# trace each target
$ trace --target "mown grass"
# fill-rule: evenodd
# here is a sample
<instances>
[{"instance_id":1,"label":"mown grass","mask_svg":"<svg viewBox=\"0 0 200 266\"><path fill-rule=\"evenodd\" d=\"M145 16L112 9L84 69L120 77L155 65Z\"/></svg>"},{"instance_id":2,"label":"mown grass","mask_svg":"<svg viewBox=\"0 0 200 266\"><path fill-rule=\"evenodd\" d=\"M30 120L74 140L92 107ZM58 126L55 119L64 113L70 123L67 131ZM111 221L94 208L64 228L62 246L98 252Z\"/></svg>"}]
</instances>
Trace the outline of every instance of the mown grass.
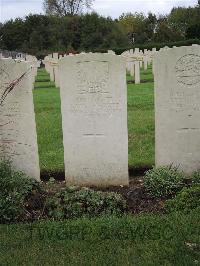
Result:
<instances>
[{"instance_id":1,"label":"mown grass","mask_svg":"<svg viewBox=\"0 0 200 266\"><path fill-rule=\"evenodd\" d=\"M49 171L57 172L64 171L64 156L62 140L62 128L61 123L60 102L59 89L55 88L54 83L49 81L49 76L43 68L38 71L38 76L35 83L34 98L38 138L40 160L41 170L51 172ZM128 84L128 120L129 142L129 168L136 168L151 167L154 163L154 115L154 102L153 83L152 81L153 77L150 66L147 71L142 70L141 75L141 79L145 82L138 85L132 84ZM130 75L127 75L127 82L133 79Z\"/></svg>"},{"instance_id":2,"label":"mown grass","mask_svg":"<svg viewBox=\"0 0 200 266\"><path fill-rule=\"evenodd\" d=\"M129 144L129 167L134 168L138 168L151 167L155 162L155 138L154 105L154 85L152 81L153 77L150 67L147 71L141 71L141 77L145 82L138 85L132 84L128 84L128 122ZM131 77L128 75L126 80L130 80Z\"/></svg>"},{"instance_id":3,"label":"mown grass","mask_svg":"<svg viewBox=\"0 0 200 266\"><path fill-rule=\"evenodd\" d=\"M51 86L53 82L48 81L43 83L47 84L47 87L34 90L34 102L36 117L37 132L41 171L47 171L51 172L58 171L64 171L64 167L63 142L61 118L60 99L59 90L55 86ZM44 69L38 71L39 77L43 76L44 80L48 80L49 76ZM42 83L41 81L35 83L36 89L38 84Z\"/></svg>"},{"instance_id":4,"label":"mown grass","mask_svg":"<svg viewBox=\"0 0 200 266\"><path fill-rule=\"evenodd\" d=\"M116 217L101 218L94 220L80 219L82 220L70 220L63 222L45 222L26 225L0 225L1 248L0 249L0 265L88 265L150 265L154 266L167 265L178 265L182 266L195 265L199 265L199 226L200 212L194 211L189 215L175 214L168 216L150 216L130 217L114 218Z\"/></svg>"}]
</instances>

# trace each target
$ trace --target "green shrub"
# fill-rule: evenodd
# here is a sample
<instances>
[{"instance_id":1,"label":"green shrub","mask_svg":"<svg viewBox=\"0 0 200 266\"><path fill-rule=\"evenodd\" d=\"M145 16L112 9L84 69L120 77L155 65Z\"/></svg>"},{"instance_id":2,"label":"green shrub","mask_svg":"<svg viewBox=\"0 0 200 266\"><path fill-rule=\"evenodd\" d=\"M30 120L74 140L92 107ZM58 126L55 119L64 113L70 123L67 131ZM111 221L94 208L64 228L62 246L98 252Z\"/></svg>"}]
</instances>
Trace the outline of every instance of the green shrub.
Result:
<instances>
[{"instance_id":1,"label":"green shrub","mask_svg":"<svg viewBox=\"0 0 200 266\"><path fill-rule=\"evenodd\" d=\"M195 184L200 184L200 171L197 171L193 174L192 179L192 183Z\"/></svg>"},{"instance_id":2,"label":"green shrub","mask_svg":"<svg viewBox=\"0 0 200 266\"><path fill-rule=\"evenodd\" d=\"M182 211L187 213L196 208L200 207L200 183L199 185L195 185L189 188L186 188L182 189L174 199L168 200L166 202L165 208L167 212Z\"/></svg>"},{"instance_id":3,"label":"green shrub","mask_svg":"<svg viewBox=\"0 0 200 266\"><path fill-rule=\"evenodd\" d=\"M73 187L71 188L67 188L63 191L55 194L55 196L51 197L47 200L46 211L47 209L47 215L52 218L57 219L77 218L84 217L93 217L105 215L120 215L125 211L126 207L126 201L122 197L122 196L115 193L109 193L96 191L86 188L78 189Z\"/></svg>"},{"instance_id":4,"label":"green shrub","mask_svg":"<svg viewBox=\"0 0 200 266\"><path fill-rule=\"evenodd\" d=\"M24 211L24 206L23 206L25 198L32 192L33 188L37 185L36 181L32 180L24 175L23 173L13 171L10 162L4 161L0 161L0 223L12 222L16 221L23 215Z\"/></svg>"},{"instance_id":5,"label":"green shrub","mask_svg":"<svg viewBox=\"0 0 200 266\"><path fill-rule=\"evenodd\" d=\"M132 49L139 48L139 49L144 51L144 49L153 50L151 49L155 48L158 50L166 46L170 47L171 48L174 46L178 47L185 46L190 46L193 44L200 44L200 40L198 39L190 39L188 40L183 40L174 42L152 43L137 44L125 47L110 47L111 50L115 51L115 53L119 55L123 53L125 51ZM106 53L108 49L93 49L93 52L97 52Z\"/></svg>"},{"instance_id":6,"label":"green shrub","mask_svg":"<svg viewBox=\"0 0 200 266\"><path fill-rule=\"evenodd\" d=\"M175 193L183 187L184 176L183 173L179 172L178 169L171 166L167 167L154 168L146 172L144 180L144 185L145 187L152 196L159 197L167 197L174 194Z\"/></svg>"}]
</instances>

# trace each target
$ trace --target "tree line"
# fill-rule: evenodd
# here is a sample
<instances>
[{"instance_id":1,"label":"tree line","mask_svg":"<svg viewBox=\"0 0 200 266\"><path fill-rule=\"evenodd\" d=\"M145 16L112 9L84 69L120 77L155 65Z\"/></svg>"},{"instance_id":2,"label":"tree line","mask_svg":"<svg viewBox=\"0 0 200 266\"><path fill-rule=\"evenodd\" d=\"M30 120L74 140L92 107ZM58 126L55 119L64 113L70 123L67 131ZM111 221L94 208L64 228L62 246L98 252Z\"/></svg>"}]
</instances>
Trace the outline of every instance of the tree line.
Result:
<instances>
[{"instance_id":1,"label":"tree line","mask_svg":"<svg viewBox=\"0 0 200 266\"><path fill-rule=\"evenodd\" d=\"M45 15L30 14L24 18L18 18L14 20L10 20L0 25L0 48L7 50L17 50L30 53L36 55L44 55L52 51L65 52L94 51L102 49L111 49L129 47L134 44L166 43L177 41L182 41L195 38L200 39L200 0L195 7L181 7L173 8L169 15L156 15L152 13L145 15L142 13L130 13L122 14L117 20L110 17L103 17L94 12L85 14L81 13L84 7L89 8L93 1L89 0L75 0L70 2L69 0L45 0L44 4L46 12ZM76 4L76 6L63 5L63 3L68 3ZM61 4L60 9L56 9L55 4Z\"/></svg>"}]
</instances>

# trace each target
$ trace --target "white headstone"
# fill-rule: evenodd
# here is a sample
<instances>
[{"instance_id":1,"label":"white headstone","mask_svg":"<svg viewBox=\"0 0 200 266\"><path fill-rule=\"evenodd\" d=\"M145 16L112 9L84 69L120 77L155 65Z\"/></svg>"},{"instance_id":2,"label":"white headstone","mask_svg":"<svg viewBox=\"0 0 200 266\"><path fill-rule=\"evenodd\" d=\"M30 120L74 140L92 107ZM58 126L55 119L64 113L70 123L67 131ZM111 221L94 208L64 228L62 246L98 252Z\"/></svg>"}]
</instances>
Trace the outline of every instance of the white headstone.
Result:
<instances>
[{"instance_id":1,"label":"white headstone","mask_svg":"<svg viewBox=\"0 0 200 266\"><path fill-rule=\"evenodd\" d=\"M130 64L130 74L133 78L135 74L135 68L134 61L131 61Z\"/></svg>"},{"instance_id":2,"label":"white headstone","mask_svg":"<svg viewBox=\"0 0 200 266\"><path fill-rule=\"evenodd\" d=\"M59 54L57 53L53 53L53 60L52 58L50 62L52 69L52 71L50 71L50 79L51 77L52 75L52 78L56 85L56 87L59 87L59 72L58 68Z\"/></svg>"},{"instance_id":3,"label":"white headstone","mask_svg":"<svg viewBox=\"0 0 200 266\"><path fill-rule=\"evenodd\" d=\"M136 61L134 62L135 70L135 84L140 84L140 61Z\"/></svg>"},{"instance_id":4,"label":"white headstone","mask_svg":"<svg viewBox=\"0 0 200 266\"><path fill-rule=\"evenodd\" d=\"M135 48L134 54L135 53L137 56L140 52L139 48Z\"/></svg>"},{"instance_id":5,"label":"white headstone","mask_svg":"<svg viewBox=\"0 0 200 266\"><path fill-rule=\"evenodd\" d=\"M200 46L191 46L189 47L184 47L168 49L164 51L157 53L154 60L155 87L156 121L156 165L159 166L172 165L179 167L187 174L190 174L194 171L200 169Z\"/></svg>"},{"instance_id":6,"label":"white headstone","mask_svg":"<svg viewBox=\"0 0 200 266\"><path fill-rule=\"evenodd\" d=\"M15 169L23 172L29 176L39 180L40 178L39 162L37 140L35 120L32 91L32 75L29 62L12 60L13 59L0 59L0 94L1 100L0 111L0 157L11 161L12 164ZM13 90L8 94L6 98L2 97L5 95L6 89L11 88L11 84L15 85Z\"/></svg>"},{"instance_id":7,"label":"white headstone","mask_svg":"<svg viewBox=\"0 0 200 266\"><path fill-rule=\"evenodd\" d=\"M145 55L143 61L144 59L144 70L147 70L148 68L148 55Z\"/></svg>"},{"instance_id":8,"label":"white headstone","mask_svg":"<svg viewBox=\"0 0 200 266\"><path fill-rule=\"evenodd\" d=\"M108 54L116 55L114 54L116 53L112 50L108 50Z\"/></svg>"},{"instance_id":9,"label":"white headstone","mask_svg":"<svg viewBox=\"0 0 200 266\"><path fill-rule=\"evenodd\" d=\"M93 185L98 186L121 185L128 185L128 146L127 123L127 99L126 76L126 59L120 56L105 54L88 54L86 55L78 55L61 59L59 63L61 98L62 120L63 131L66 179L67 185Z\"/></svg>"},{"instance_id":10,"label":"white headstone","mask_svg":"<svg viewBox=\"0 0 200 266\"><path fill-rule=\"evenodd\" d=\"M57 53L53 53L53 58L57 60L59 59L59 54Z\"/></svg>"}]
</instances>

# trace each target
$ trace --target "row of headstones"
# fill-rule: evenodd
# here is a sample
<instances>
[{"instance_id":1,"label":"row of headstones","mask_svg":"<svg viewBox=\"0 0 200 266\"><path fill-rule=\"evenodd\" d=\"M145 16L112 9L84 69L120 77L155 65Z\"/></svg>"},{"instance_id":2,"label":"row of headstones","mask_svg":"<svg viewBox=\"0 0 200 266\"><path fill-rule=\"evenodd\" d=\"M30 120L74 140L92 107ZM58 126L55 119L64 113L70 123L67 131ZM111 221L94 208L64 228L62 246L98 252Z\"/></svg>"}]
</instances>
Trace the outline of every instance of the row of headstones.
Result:
<instances>
[{"instance_id":1,"label":"row of headstones","mask_svg":"<svg viewBox=\"0 0 200 266\"><path fill-rule=\"evenodd\" d=\"M151 65L153 61L154 54L156 53L156 48L153 48L151 52L151 50L144 49L144 52L136 48L134 51L133 49L123 52L122 54L126 59L126 67L128 72L130 73L131 77L135 79L135 84L140 84L141 82L141 71L142 67L145 71L148 69L148 65Z\"/></svg>"},{"instance_id":2,"label":"row of headstones","mask_svg":"<svg viewBox=\"0 0 200 266\"><path fill-rule=\"evenodd\" d=\"M152 72L154 75L154 68L153 59L157 51L156 48L151 49L153 50L144 49L144 52L138 48L135 48L135 50L132 49L124 52L122 54L126 59L126 67L127 71L134 80L135 84L140 84L141 82L141 69L144 69L144 71L148 70L148 66L151 65L152 65ZM162 48L158 51L163 51L169 49L171 49L167 46L166 46Z\"/></svg>"},{"instance_id":3,"label":"row of headstones","mask_svg":"<svg viewBox=\"0 0 200 266\"><path fill-rule=\"evenodd\" d=\"M17 62L22 61L28 62L29 63L31 67L32 83L33 84L37 75L37 69L40 67L41 63L42 62L38 61L36 57L28 54L13 52L6 51L4 52L0 52L0 59L13 59ZM32 87L33 89L33 86Z\"/></svg>"},{"instance_id":4,"label":"row of headstones","mask_svg":"<svg viewBox=\"0 0 200 266\"><path fill-rule=\"evenodd\" d=\"M12 51L2 50L0 48L0 58L4 58L17 59L26 60L26 54L20 52L16 52Z\"/></svg>"},{"instance_id":5,"label":"row of headstones","mask_svg":"<svg viewBox=\"0 0 200 266\"><path fill-rule=\"evenodd\" d=\"M135 48L135 50L132 49L128 51L123 52L121 56L125 57L126 59L126 68L127 70L134 79L135 77L135 84L140 84L141 81L140 74L141 69L144 65L144 70L148 70L148 65L152 64L153 59L154 55L156 52L156 48L153 48L151 52L151 50L144 49L144 52L140 50L138 49L140 48ZM50 79L55 82L57 87L59 87L59 83L58 64L58 60L64 56L65 57L68 55L60 55L57 53L47 55L43 61L43 62L48 73L49 71L50 75ZM115 52L111 50L108 50L108 54L116 55L115 54ZM165 47L160 50L164 49L166 49L169 47ZM74 54L68 54L71 56ZM80 54L85 54L84 52Z\"/></svg>"},{"instance_id":6,"label":"row of headstones","mask_svg":"<svg viewBox=\"0 0 200 266\"><path fill-rule=\"evenodd\" d=\"M67 56L58 60L58 72L61 100L62 122L66 178L67 184L78 185L95 185L99 186L118 185L128 185L128 144L127 119L126 59L122 56L118 56L110 54L81 54L72 56ZM200 110L200 46L194 45L189 47L166 49L155 54L154 59L155 83L156 139L156 166L173 165L178 167L188 174L200 168L200 124L199 120ZM28 74L16 85L17 87L7 97L1 106L1 117L0 152L1 156L10 157L16 168L39 180L39 163L33 103L31 86L33 82ZM1 95L6 85L28 71L29 67L28 63L5 60L0 60L2 73L1 77Z\"/></svg>"}]
</instances>

